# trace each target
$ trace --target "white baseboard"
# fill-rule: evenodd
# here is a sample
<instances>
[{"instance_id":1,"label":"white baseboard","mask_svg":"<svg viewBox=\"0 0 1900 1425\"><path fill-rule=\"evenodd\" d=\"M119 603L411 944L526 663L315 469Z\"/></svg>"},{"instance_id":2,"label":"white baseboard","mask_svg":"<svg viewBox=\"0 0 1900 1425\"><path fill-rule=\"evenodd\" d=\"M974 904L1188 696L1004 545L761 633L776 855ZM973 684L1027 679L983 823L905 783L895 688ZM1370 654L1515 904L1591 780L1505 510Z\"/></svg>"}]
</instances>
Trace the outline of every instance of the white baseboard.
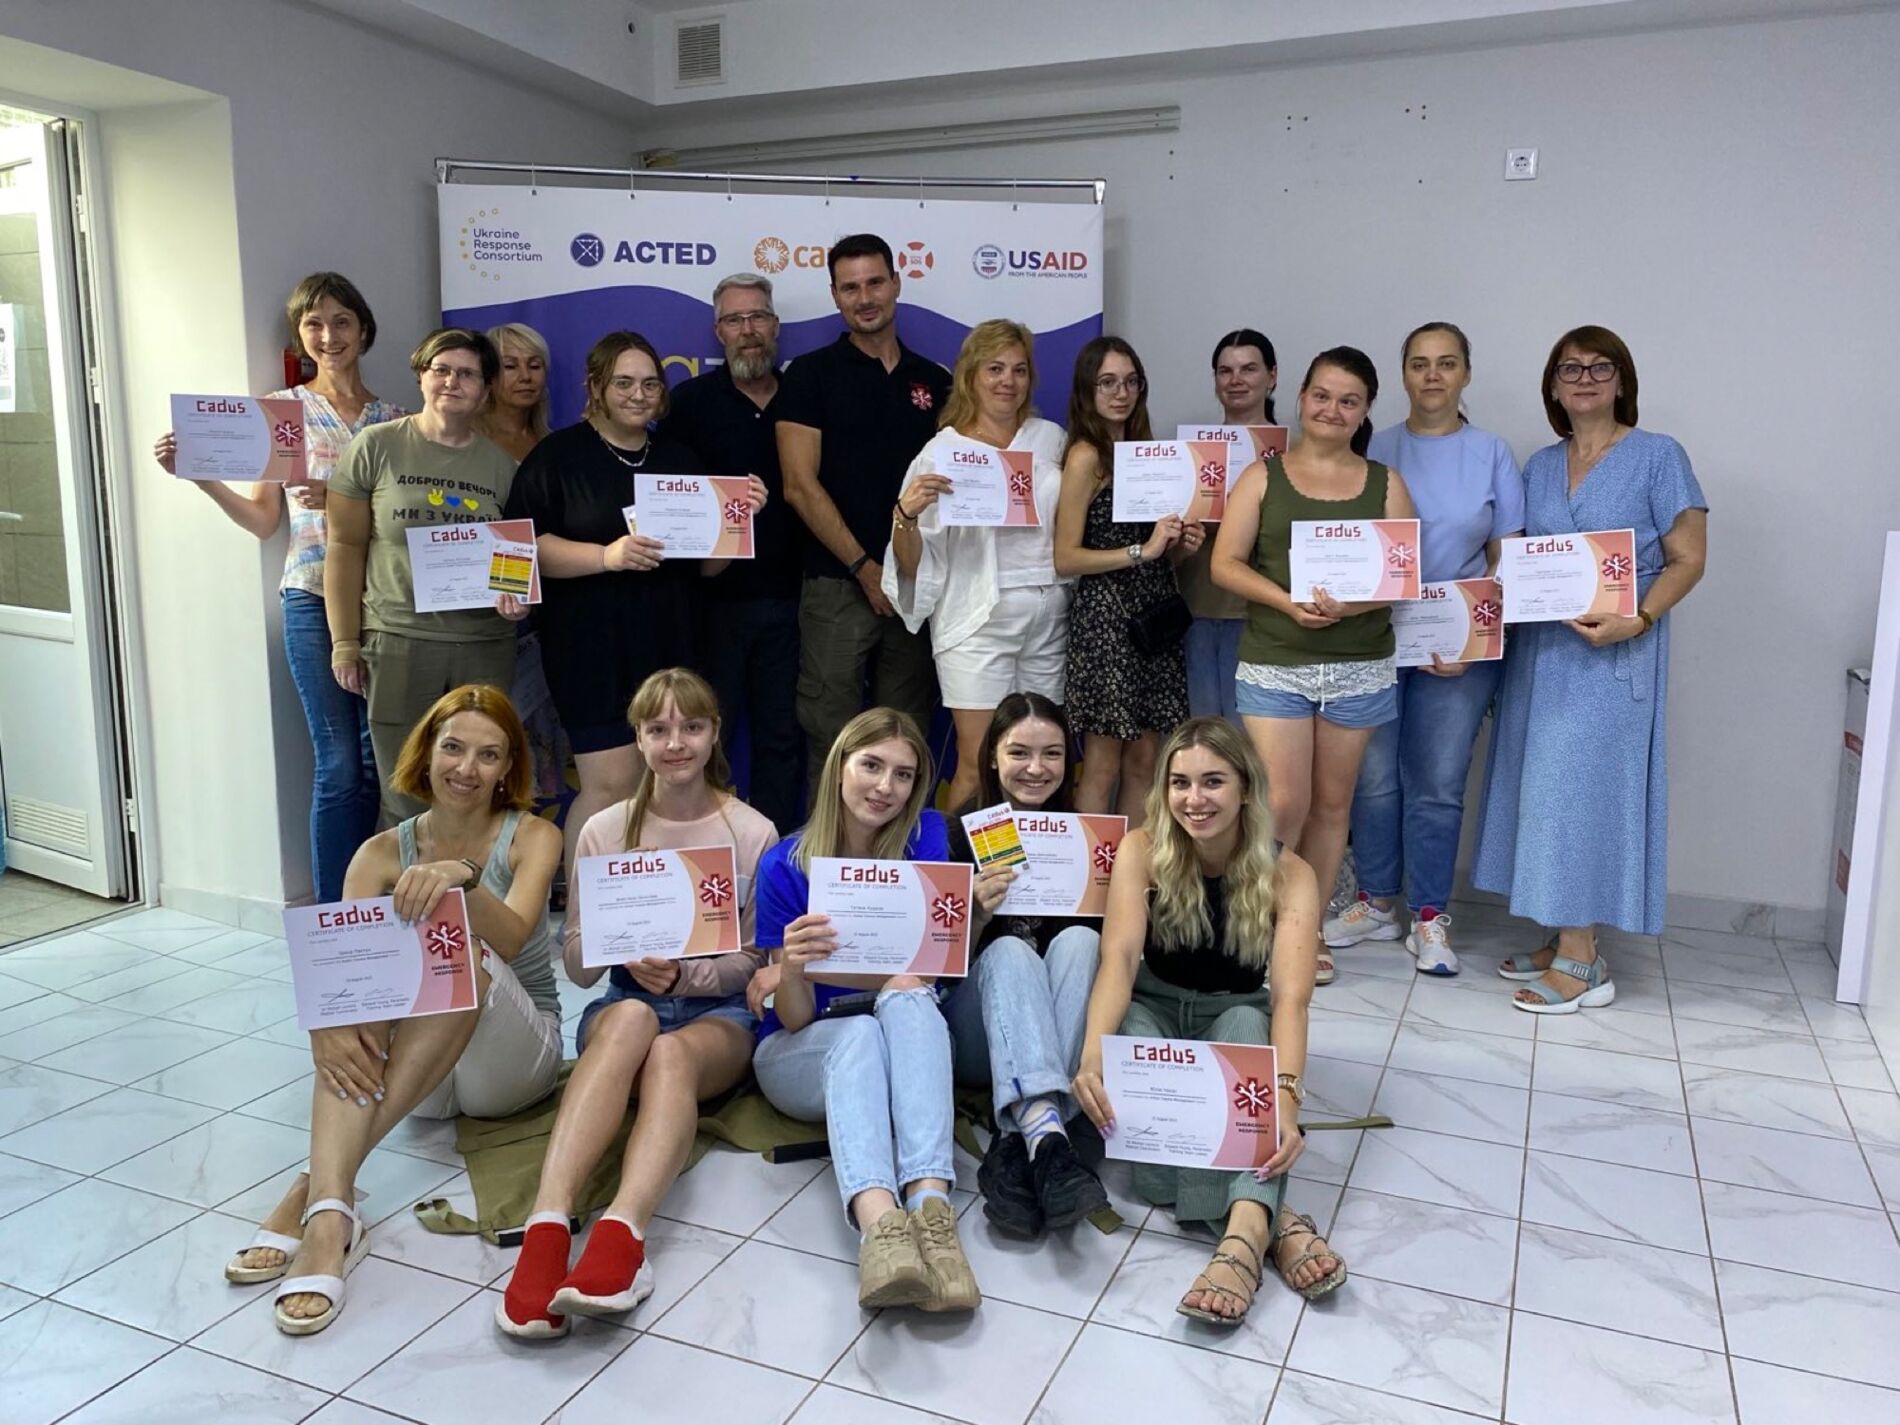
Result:
<instances>
[{"instance_id":1,"label":"white baseboard","mask_svg":"<svg viewBox=\"0 0 1900 1425\"><path fill-rule=\"evenodd\" d=\"M157 904L241 929L277 936L283 935L282 902L198 888L161 883Z\"/></svg>"},{"instance_id":2,"label":"white baseboard","mask_svg":"<svg viewBox=\"0 0 1900 1425\"><path fill-rule=\"evenodd\" d=\"M1825 914L1824 907L1793 906L1673 893L1666 895L1665 925L1683 929L1700 929L1786 940L1821 941ZM1459 899L1483 904L1507 906L1508 897L1472 887L1467 874L1459 873L1456 894Z\"/></svg>"}]
</instances>

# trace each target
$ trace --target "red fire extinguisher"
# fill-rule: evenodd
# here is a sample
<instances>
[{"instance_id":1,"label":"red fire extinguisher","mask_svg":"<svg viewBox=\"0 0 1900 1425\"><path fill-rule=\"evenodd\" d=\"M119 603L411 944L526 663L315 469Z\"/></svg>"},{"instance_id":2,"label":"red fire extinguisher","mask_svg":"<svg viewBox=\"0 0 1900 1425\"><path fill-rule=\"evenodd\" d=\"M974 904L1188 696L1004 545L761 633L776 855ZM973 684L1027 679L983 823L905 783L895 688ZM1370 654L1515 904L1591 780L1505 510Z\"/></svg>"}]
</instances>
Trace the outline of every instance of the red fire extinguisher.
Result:
<instances>
[{"instance_id":1,"label":"red fire extinguisher","mask_svg":"<svg viewBox=\"0 0 1900 1425\"><path fill-rule=\"evenodd\" d=\"M310 381L317 373L316 364L293 345L287 345L283 350L284 388L290 389Z\"/></svg>"}]
</instances>

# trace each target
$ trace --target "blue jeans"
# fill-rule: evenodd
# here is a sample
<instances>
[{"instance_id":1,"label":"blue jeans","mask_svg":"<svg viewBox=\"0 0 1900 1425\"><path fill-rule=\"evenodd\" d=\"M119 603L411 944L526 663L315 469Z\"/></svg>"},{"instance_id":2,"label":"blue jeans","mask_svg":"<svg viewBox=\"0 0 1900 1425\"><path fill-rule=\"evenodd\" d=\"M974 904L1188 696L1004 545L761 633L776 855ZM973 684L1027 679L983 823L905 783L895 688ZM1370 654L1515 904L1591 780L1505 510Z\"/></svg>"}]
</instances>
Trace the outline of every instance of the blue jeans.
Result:
<instances>
[{"instance_id":1,"label":"blue jeans","mask_svg":"<svg viewBox=\"0 0 1900 1425\"><path fill-rule=\"evenodd\" d=\"M720 701L723 740L729 757L743 765L747 774L743 784L748 802L786 833L801 824L804 739L798 720L796 694L800 663L799 603L796 594L787 597L701 601L700 665ZM743 758L735 745L742 730L748 742Z\"/></svg>"},{"instance_id":2,"label":"blue jeans","mask_svg":"<svg viewBox=\"0 0 1900 1425\"><path fill-rule=\"evenodd\" d=\"M759 1043L753 1067L761 1089L772 1105L792 1118L826 1122L833 1167L847 1216L854 1196L877 1187L901 1197L901 1186L929 1177L954 1182L954 1112L950 1038L933 989L919 988L879 993L875 1013L817 1020L799 1031L777 1030Z\"/></svg>"},{"instance_id":3,"label":"blue jeans","mask_svg":"<svg viewBox=\"0 0 1900 1425\"><path fill-rule=\"evenodd\" d=\"M1012 1131L1015 1120L1006 1112L1015 1104L1037 1096L1057 1096L1060 1116L1066 1121L1078 1110L1068 1093L1076 1069L1085 1028L1088 1002L1099 958L1100 933L1091 926L1070 926L1057 934L1042 957L1025 939L1002 936L983 949L969 977L956 989L945 1008L953 1043L955 1081L970 1086L993 1085L993 1106L999 1128Z\"/></svg>"},{"instance_id":4,"label":"blue jeans","mask_svg":"<svg viewBox=\"0 0 1900 1425\"><path fill-rule=\"evenodd\" d=\"M1184 642L1190 714L1194 716L1217 716L1238 723L1234 683L1244 619L1194 618Z\"/></svg>"},{"instance_id":5,"label":"blue jeans","mask_svg":"<svg viewBox=\"0 0 1900 1425\"><path fill-rule=\"evenodd\" d=\"M654 1013L661 1033L672 1032L707 1016L728 1019L752 1037L759 1022L749 1009L743 991L726 997L695 995L653 994L636 986L628 987L609 980L603 994L585 1007L575 1029L576 1055L584 1053L590 1030L598 1015L611 1005L630 1000L644 1002Z\"/></svg>"},{"instance_id":6,"label":"blue jeans","mask_svg":"<svg viewBox=\"0 0 1900 1425\"><path fill-rule=\"evenodd\" d=\"M366 700L341 688L331 670L331 643L323 598L300 589L282 590L284 642L290 671L307 719L315 763L309 827L313 881L318 903L341 900L345 873L356 851L375 831L378 815L379 787L369 730Z\"/></svg>"},{"instance_id":7,"label":"blue jeans","mask_svg":"<svg viewBox=\"0 0 1900 1425\"><path fill-rule=\"evenodd\" d=\"M1375 729L1364 755L1351 810L1351 842L1361 890L1381 900L1399 895L1402 884L1407 905L1414 913L1428 906L1442 911L1451 895L1464 808L1464 794L1476 735L1498 687L1502 660L1472 664L1462 676L1446 679L1418 669L1399 669L1397 689L1399 716Z\"/></svg>"}]
</instances>

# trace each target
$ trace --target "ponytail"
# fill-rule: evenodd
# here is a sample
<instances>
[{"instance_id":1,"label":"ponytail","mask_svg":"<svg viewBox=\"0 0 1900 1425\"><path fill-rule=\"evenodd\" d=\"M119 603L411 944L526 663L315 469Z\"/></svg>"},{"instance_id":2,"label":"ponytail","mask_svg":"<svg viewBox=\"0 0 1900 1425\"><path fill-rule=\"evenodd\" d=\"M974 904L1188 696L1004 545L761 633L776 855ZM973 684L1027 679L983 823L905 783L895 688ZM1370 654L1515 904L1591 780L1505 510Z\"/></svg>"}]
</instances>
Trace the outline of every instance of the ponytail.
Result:
<instances>
[{"instance_id":1,"label":"ponytail","mask_svg":"<svg viewBox=\"0 0 1900 1425\"><path fill-rule=\"evenodd\" d=\"M1374 430L1372 421L1367 416L1355 432L1350 443L1350 447L1354 454L1364 458L1367 453Z\"/></svg>"}]
</instances>

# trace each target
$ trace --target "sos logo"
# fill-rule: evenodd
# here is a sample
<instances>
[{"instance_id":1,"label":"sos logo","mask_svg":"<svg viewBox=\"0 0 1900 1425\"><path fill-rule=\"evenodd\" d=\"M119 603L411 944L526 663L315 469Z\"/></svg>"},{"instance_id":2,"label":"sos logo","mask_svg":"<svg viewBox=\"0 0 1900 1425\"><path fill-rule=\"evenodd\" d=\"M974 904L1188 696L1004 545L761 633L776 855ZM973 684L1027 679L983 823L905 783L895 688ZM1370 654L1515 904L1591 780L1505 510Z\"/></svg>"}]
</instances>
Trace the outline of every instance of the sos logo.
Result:
<instances>
[{"instance_id":1,"label":"sos logo","mask_svg":"<svg viewBox=\"0 0 1900 1425\"><path fill-rule=\"evenodd\" d=\"M934 266L934 254L924 241L909 241L896 254L898 276L921 280Z\"/></svg>"}]
</instances>

